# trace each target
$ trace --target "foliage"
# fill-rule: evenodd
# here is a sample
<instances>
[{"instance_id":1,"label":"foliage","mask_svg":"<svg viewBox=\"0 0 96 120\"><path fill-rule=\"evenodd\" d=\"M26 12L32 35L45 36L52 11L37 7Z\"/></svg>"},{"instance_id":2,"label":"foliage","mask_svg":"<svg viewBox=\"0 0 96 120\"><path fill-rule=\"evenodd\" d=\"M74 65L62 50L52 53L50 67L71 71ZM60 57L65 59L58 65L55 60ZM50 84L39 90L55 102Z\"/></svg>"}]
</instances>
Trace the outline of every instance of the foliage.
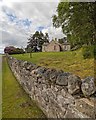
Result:
<instances>
[{"instance_id":1,"label":"foliage","mask_svg":"<svg viewBox=\"0 0 96 120\"><path fill-rule=\"evenodd\" d=\"M16 48L12 46L8 46L10 47L6 47L4 50L5 53L12 54L23 54L24 52L24 50L20 48Z\"/></svg>"},{"instance_id":2,"label":"foliage","mask_svg":"<svg viewBox=\"0 0 96 120\"><path fill-rule=\"evenodd\" d=\"M86 3L82 2L60 2L58 5L57 11L57 15L54 15L53 18L53 26L57 28L59 27L63 27L62 28L63 33L67 36L67 38L70 42L72 46L73 47L77 45L81 46L85 44L87 45L91 45L95 44L96 36L96 16L95 18L96 3L94 2L84 2Z\"/></svg>"},{"instance_id":3,"label":"foliage","mask_svg":"<svg viewBox=\"0 0 96 120\"><path fill-rule=\"evenodd\" d=\"M6 119L10 118L12 119L19 118L17 119L22 118L20 119L27 118L42 118L42 117L44 118L45 116L42 111L38 108L34 101L30 99L28 95L26 94L13 75L8 65L5 57L3 57L3 64L2 79L2 89L3 93L2 98L3 103L2 104L2 115L3 119L6 118ZM25 106L23 105L24 103L25 105Z\"/></svg>"},{"instance_id":4,"label":"foliage","mask_svg":"<svg viewBox=\"0 0 96 120\"><path fill-rule=\"evenodd\" d=\"M83 48L83 55L84 59L88 58L92 58L90 57L92 56L90 48L87 46Z\"/></svg>"},{"instance_id":5,"label":"foliage","mask_svg":"<svg viewBox=\"0 0 96 120\"><path fill-rule=\"evenodd\" d=\"M31 58L29 58L29 54L24 54L24 56L20 55L13 55L11 56L18 58L16 59L26 60L39 65L40 66L42 66L50 68L54 68L58 70L62 70L66 72L70 72L74 74L78 75L82 78L84 78L88 76L94 76L94 59L92 58L88 59L84 59L83 55L82 54L82 49L79 49L74 51L58 52L43 52L33 53L33 57Z\"/></svg>"},{"instance_id":6,"label":"foliage","mask_svg":"<svg viewBox=\"0 0 96 120\"><path fill-rule=\"evenodd\" d=\"M96 61L96 44L94 47L94 57Z\"/></svg>"},{"instance_id":7,"label":"foliage","mask_svg":"<svg viewBox=\"0 0 96 120\"><path fill-rule=\"evenodd\" d=\"M28 44L26 49L28 52L28 48L32 48L34 52L41 51L42 50L42 46L44 42L49 42L49 37L48 33L45 33L45 35L40 31L41 32L37 31L32 35L32 33L28 39Z\"/></svg>"},{"instance_id":8,"label":"foliage","mask_svg":"<svg viewBox=\"0 0 96 120\"><path fill-rule=\"evenodd\" d=\"M84 59L91 58L96 58L96 46L95 45L93 46L84 46L82 51L83 53L83 55Z\"/></svg>"},{"instance_id":9,"label":"foliage","mask_svg":"<svg viewBox=\"0 0 96 120\"><path fill-rule=\"evenodd\" d=\"M62 44L63 43L68 40L66 38L65 36L64 38L58 39L58 42Z\"/></svg>"}]
</instances>

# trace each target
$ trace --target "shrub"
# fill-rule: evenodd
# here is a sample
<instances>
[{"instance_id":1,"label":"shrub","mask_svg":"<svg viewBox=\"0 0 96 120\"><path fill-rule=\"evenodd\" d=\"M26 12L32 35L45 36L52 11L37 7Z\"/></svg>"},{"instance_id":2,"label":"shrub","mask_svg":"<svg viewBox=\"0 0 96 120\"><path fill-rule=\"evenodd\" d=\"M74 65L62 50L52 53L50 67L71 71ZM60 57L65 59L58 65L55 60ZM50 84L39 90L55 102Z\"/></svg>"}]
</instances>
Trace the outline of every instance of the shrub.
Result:
<instances>
[{"instance_id":1,"label":"shrub","mask_svg":"<svg viewBox=\"0 0 96 120\"><path fill-rule=\"evenodd\" d=\"M96 58L96 46L92 45L94 46L84 46L83 49L83 55L84 59L91 58Z\"/></svg>"},{"instance_id":2,"label":"shrub","mask_svg":"<svg viewBox=\"0 0 96 120\"><path fill-rule=\"evenodd\" d=\"M6 47L4 50L5 53L12 54L23 54L24 52L24 50L20 48L16 48L12 46L8 46L10 47Z\"/></svg>"},{"instance_id":3,"label":"shrub","mask_svg":"<svg viewBox=\"0 0 96 120\"><path fill-rule=\"evenodd\" d=\"M96 60L96 46L94 46L94 57Z\"/></svg>"}]
</instances>

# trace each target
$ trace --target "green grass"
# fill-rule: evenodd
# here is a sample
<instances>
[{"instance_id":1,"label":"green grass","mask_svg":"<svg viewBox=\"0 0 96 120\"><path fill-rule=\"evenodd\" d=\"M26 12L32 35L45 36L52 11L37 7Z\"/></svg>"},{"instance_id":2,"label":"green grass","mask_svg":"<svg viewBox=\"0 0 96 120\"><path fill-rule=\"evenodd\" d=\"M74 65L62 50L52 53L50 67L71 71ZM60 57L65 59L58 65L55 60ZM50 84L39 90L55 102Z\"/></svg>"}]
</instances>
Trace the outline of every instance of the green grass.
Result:
<instances>
[{"instance_id":1,"label":"green grass","mask_svg":"<svg viewBox=\"0 0 96 120\"><path fill-rule=\"evenodd\" d=\"M16 55L11 55L14 57L18 59L29 61L33 62L31 63L36 63L37 65L44 66L50 68L54 68L60 70L62 70L66 72L70 72L79 76L82 78L84 78L88 76L94 76L94 60L93 58L89 59L84 59L82 53L82 49L80 49L76 51L57 52L44 52L36 53L32 53L32 58L30 58L29 54L23 54L25 55L20 54Z\"/></svg>"},{"instance_id":2,"label":"green grass","mask_svg":"<svg viewBox=\"0 0 96 120\"><path fill-rule=\"evenodd\" d=\"M21 87L16 80L11 71L8 65L5 57L3 57L3 81L2 79L3 84L2 89L3 87L3 97L2 110L2 114L3 118L40 118L45 117L45 116L41 110L36 106L35 102L31 100Z\"/></svg>"},{"instance_id":3,"label":"green grass","mask_svg":"<svg viewBox=\"0 0 96 120\"><path fill-rule=\"evenodd\" d=\"M0 54L0 120L2 117L2 56Z\"/></svg>"}]
</instances>

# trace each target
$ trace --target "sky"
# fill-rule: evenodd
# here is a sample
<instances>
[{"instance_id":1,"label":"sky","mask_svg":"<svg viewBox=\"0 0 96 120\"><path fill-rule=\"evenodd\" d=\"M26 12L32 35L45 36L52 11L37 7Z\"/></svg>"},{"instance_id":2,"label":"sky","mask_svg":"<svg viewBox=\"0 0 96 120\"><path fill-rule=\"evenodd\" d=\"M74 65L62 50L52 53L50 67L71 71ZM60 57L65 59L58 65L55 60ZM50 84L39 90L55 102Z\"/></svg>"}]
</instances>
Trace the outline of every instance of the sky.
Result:
<instances>
[{"instance_id":1,"label":"sky","mask_svg":"<svg viewBox=\"0 0 96 120\"><path fill-rule=\"evenodd\" d=\"M61 28L55 29L52 24L52 17L55 13L56 15L56 11L59 1L57 0L55 0L55 2L51 0L51 2L47 0L35 0L35 2L31 0L31 1L26 0L28 1L21 0L23 1L18 0L14 1L15 0L0 0L0 17L1 15L0 24L0 53L2 53L4 48L4 47L12 45L14 46L23 48L26 47L28 41L27 38L31 35L29 34L34 34L34 32L38 30L38 31L42 31L43 33L48 32L51 41L52 38L60 38L64 37L64 34L62 32ZM47 2L42 2L45 1ZM15 2L12 2L13 1Z\"/></svg>"}]
</instances>

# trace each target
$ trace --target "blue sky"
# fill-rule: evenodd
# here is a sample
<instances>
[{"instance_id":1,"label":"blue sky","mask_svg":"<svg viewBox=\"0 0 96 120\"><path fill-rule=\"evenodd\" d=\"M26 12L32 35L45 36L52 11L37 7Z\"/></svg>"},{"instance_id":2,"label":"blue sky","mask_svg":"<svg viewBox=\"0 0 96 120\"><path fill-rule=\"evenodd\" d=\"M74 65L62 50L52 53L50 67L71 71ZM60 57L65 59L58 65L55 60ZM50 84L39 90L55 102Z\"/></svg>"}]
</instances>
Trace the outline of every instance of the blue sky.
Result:
<instances>
[{"instance_id":1,"label":"blue sky","mask_svg":"<svg viewBox=\"0 0 96 120\"><path fill-rule=\"evenodd\" d=\"M17 47L25 47L27 44L27 39L31 33L32 35L36 30L40 31L44 32L42 33L48 32L50 39L57 37L58 38L62 38L64 36L61 30L61 28L57 29L53 28L52 21L52 16L56 13L56 9L58 4L58 2L9 2L5 0L1 1L0 2L0 8L1 6L0 16L2 16L2 19L0 19L0 32L2 32L2 45L0 42L0 51L2 51L4 47L11 45L13 45Z\"/></svg>"},{"instance_id":2,"label":"blue sky","mask_svg":"<svg viewBox=\"0 0 96 120\"><path fill-rule=\"evenodd\" d=\"M39 31L42 31L44 28L44 26L41 26L37 27L38 32Z\"/></svg>"}]
</instances>

